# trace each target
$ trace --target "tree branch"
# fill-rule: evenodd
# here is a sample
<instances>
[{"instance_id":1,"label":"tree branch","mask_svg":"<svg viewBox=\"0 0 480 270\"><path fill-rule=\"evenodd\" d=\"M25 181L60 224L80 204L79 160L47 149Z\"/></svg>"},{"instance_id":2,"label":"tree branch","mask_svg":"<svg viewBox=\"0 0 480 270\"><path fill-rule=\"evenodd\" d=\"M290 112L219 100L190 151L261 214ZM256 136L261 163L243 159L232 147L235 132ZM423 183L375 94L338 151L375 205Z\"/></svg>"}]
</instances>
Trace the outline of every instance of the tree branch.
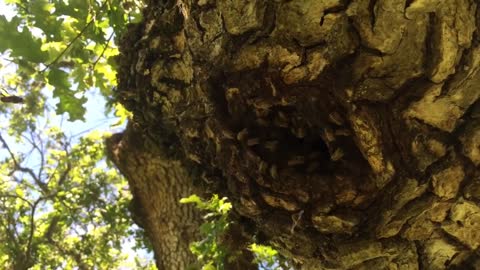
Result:
<instances>
[{"instance_id":1,"label":"tree branch","mask_svg":"<svg viewBox=\"0 0 480 270\"><path fill-rule=\"evenodd\" d=\"M16 237L14 233L12 233L9 227L9 222L6 221L5 217L0 220L1 221L5 220L6 222L7 223L1 222L1 223L5 230L7 235L10 240L15 246L18 251L19 247L19 244Z\"/></svg>"},{"instance_id":2,"label":"tree branch","mask_svg":"<svg viewBox=\"0 0 480 270\"><path fill-rule=\"evenodd\" d=\"M35 224L35 220L34 217L36 209L39 203L43 200L44 200L44 197L39 197L35 202L32 207L30 217L30 231L29 238L27 243L26 256L26 261L29 262L31 261L32 249L32 245L34 232L36 228Z\"/></svg>"},{"instance_id":3,"label":"tree branch","mask_svg":"<svg viewBox=\"0 0 480 270\"><path fill-rule=\"evenodd\" d=\"M72 39L64 50L51 62L47 65L45 67L42 71L41 69L42 74L44 72L56 63L66 52L76 41L76 40L80 38L89 26L94 22L95 18L95 17L90 20L76 36Z\"/></svg>"},{"instance_id":4,"label":"tree branch","mask_svg":"<svg viewBox=\"0 0 480 270\"><path fill-rule=\"evenodd\" d=\"M57 228L58 220L59 222L60 218L59 216L53 216L48 227L48 228L43 237L45 239L47 239L47 242L52 243L53 241L52 237L54 233Z\"/></svg>"},{"instance_id":5,"label":"tree branch","mask_svg":"<svg viewBox=\"0 0 480 270\"><path fill-rule=\"evenodd\" d=\"M83 262L83 261L80 254L77 253L72 250L69 250L64 248L57 242L52 239L51 243L53 243L53 244L62 254L67 255L73 258L76 263L77 263L78 269L83 270L87 270L91 268Z\"/></svg>"},{"instance_id":6,"label":"tree branch","mask_svg":"<svg viewBox=\"0 0 480 270\"><path fill-rule=\"evenodd\" d=\"M0 198L2 197L6 197L15 198L19 199L25 202L26 202L32 209L33 205L31 202L24 198L20 196L12 194L0 194Z\"/></svg>"},{"instance_id":7,"label":"tree branch","mask_svg":"<svg viewBox=\"0 0 480 270\"><path fill-rule=\"evenodd\" d=\"M7 235L11 242L15 245L16 249L19 249L19 245L17 240L13 233L11 231L7 223L3 223L2 221L2 224L5 230Z\"/></svg>"},{"instance_id":8,"label":"tree branch","mask_svg":"<svg viewBox=\"0 0 480 270\"><path fill-rule=\"evenodd\" d=\"M0 141L7 150L8 151L11 158L14 163L15 169L16 170L27 173L29 175L30 175L35 182L44 192L48 192L48 190L45 183L42 182L33 171L32 169L21 166L20 164L15 157L14 153L11 150L7 143L4 139L0 133Z\"/></svg>"},{"instance_id":9,"label":"tree branch","mask_svg":"<svg viewBox=\"0 0 480 270\"><path fill-rule=\"evenodd\" d=\"M45 152L43 147L43 143L40 136L37 133L37 138L39 142L40 146L36 143L36 139L34 137L34 133L30 131L30 138L24 135L21 136L30 143L33 148L32 152L36 149L40 157L40 167L37 174L37 178L41 180L43 172L45 165ZM48 187L48 182L45 182L46 187Z\"/></svg>"},{"instance_id":10,"label":"tree branch","mask_svg":"<svg viewBox=\"0 0 480 270\"><path fill-rule=\"evenodd\" d=\"M50 63L44 67L46 68L40 71L43 72L50 68L52 65L56 64L56 63L66 52L83 34L92 23L96 20L96 16L100 15L99 14L95 14L92 18L82 29L69 43L65 49ZM106 2L104 2L100 8L99 9L99 10L103 10L104 7Z\"/></svg>"},{"instance_id":11,"label":"tree branch","mask_svg":"<svg viewBox=\"0 0 480 270\"><path fill-rule=\"evenodd\" d=\"M92 70L94 70L96 65L103 56L108 46L110 41L114 35L114 33L113 31L107 40L105 45L101 53L94 63L93 62Z\"/></svg>"}]
</instances>

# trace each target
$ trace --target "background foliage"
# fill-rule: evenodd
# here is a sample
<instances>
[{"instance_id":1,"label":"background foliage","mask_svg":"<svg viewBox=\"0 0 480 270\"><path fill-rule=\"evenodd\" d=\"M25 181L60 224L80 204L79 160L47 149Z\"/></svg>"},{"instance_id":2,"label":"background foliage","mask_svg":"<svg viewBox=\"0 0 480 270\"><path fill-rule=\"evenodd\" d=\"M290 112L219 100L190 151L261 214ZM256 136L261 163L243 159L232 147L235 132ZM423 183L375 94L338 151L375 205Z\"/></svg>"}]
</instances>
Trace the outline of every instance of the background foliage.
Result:
<instances>
[{"instance_id":1,"label":"background foliage","mask_svg":"<svg viewBox=\"0 0 480 270\"><path fill-rule=\"evenodd\" d=\"M103 141L108 132L75 130L80 134L71 135L63 129L63 114L70 121L85 120L87 97L104 100L105 120L113 111L124 121L127 113L112 100L112 88L116 85L114 56L118 54L115 41L129 23L140 20L141 1L111 0L102 1L82 0L58 1L52 0L7 0L8 8L0 17L0 52L2 58L0 62L0 120L1 124L0 137L0 217L0 265L6 269L115 269L121 266L131 268L153 268L152 262L145 263L138 258L132 258L130 248L137 248L145 253L142 235L132 223L127 208L130 198L126 182L105 159Z\"/></svg>"},{"instance_id":2,"label":"background foliage","mask_svg":"<svg viewBox=\"0 0 480 270\"><path fill-rule=\"evenodd\" d=\"M41 102L45 94L42 90L46 87L58 101L55 109L57 114L68 114L70 120L84 120L86 99L85 92L96 87L106 99L110 110L112 106L112 89L116 84L116 77L114 56L118 54L118 50L115 44L115 39L121 36L129 22L139 21L141 17L140 10L143 4L139 1L106 0L102 1L84 0L72 0L68 1L58 0L9 0L5 2L14 5L16 14L9 19L4 15L0 16L0 34L2 38L0 45L0 53L4 54L4 60L15 65L15 72L4 77L3 84L4 92L24 97L26 106L20 111L11 115L18 122L24 122L22 131L26 130L26 125L35 117L41 114L43 107Z\"/></svg>"},{"instance_id":3,"label":"background foliage","mask_svg":"<svg viewBox=\"0 0 480 270\"><path fill-rule=\"evenodd\" d=\"M229 250L222 245L222 240L232 222L229 217L230 210L232 209L232 205L226 197L220 198L216 193L208 200L203 200L196 195L192 195L187 198L183 198L180 203L193 203L201 211L205 213L203 217L204 222L200 227L200 233L203 238L190 244L190 248L193 254L197 256L197 259L203 270L221 270L225 269L225 261L235 259L235 254L229 254ZM273 270L290 269L294 269L284 257L283 257L272 247L255 243L251 243L249 247L250 251L255 255L254 263L258 264L259 269L269 269Z\"/></svg>"},{"instance_id":4,"label":"background foliage","mask_svg":"<svg viewBox=\"0 0 480 270\"><path fill-rule=\"evenodd\" d=\"M59 128L47 128L42 134L34 133L21 137L30 144L29 156L36 155L40 164L29 162L25 153L14 153L1 136L0 140L9 153L0 166L0 216L2 245L0 247L0 264L16 269L42 269L46 266L57 268L71 269L76 266L80 269L91 269L95 266L105 269L115 268L126 260L126 255L121 253L122 241L128 236L131 225L126 206L130 196L125 187L125 181L117 174L116 170L107 168L106 163L102 162L103 154L102 134L93 132L81 138L73 145Z\"/></svg>"},{"instance_id":5,"label":"background foliage","mask_svg":"<svg viewBox=\"0 0 480 270\"><path fill-rule=\"evenodd\" d=\"M209 201L205 201L196 195L192 195L187 198L184 198L179 202L184 203L193 203L200 210L205 212L203 218L205 221L200 227L200 233L203 239L192 243L191 242L190 249L193 254L197 256L197 259L203 270L207 270L224 269L224 263L227 258L227 250L220 244L222 235L226 232L230 224L228 214L232 206L225 197L220 199L217 195L213 195Z\"/></svg>"}]
</instances>

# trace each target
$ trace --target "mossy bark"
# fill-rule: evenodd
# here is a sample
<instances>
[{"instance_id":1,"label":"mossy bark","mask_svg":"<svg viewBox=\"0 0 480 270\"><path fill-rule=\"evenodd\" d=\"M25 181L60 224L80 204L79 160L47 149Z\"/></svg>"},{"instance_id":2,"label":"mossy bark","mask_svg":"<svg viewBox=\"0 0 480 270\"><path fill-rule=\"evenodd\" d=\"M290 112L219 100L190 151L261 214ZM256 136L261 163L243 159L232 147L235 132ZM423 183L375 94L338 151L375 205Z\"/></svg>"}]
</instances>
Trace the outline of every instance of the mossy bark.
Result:
<instances>
[{"instance_id":1,"label":"mossy bark","mask_svg":"<svg viewBox=\"0 0 480 270\"><path fill-rule=\"evenodd\" d=\"M306 269L480 269L480 221L480 46L478 29L480 18L477 0L333 0L329 1L307 0L277 1L247 0L149 1L142 24L132 26L122 42L117 97L135 115L126 132L135 128L161 151L138 162L128 162L129 158L150 151L126 141L117 163L127 177L151 223L171 219L153 205L156 197L180 188L192 193L195 188L228 196L244 230L275 246ZM144 177L145 168L159 165L166 174L178 170L186 171L184 181L171 180L163 190L151 184L153 178ZM152 243L160 241L154 228L150 228ZM164 250L156 248L157 260L162 260ZM173 222L178 233L187 229ZM176 159L174 167L168 159Z\"/></svg>"}]
</instances>

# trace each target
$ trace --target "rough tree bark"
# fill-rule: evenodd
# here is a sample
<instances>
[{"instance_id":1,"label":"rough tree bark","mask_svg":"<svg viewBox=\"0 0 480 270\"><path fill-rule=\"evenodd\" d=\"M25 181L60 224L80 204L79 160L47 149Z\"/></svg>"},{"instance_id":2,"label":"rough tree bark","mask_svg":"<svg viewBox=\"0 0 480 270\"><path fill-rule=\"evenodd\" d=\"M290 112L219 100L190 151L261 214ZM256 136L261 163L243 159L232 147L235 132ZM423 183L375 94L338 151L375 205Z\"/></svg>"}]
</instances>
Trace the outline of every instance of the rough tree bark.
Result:
<instances>
[{"instance_id":1,"label":"rough tree bark","mask_svg":"<svg viewBox=\"0 0 480 270\"><path fill-rule=\"evenodd\" d=\"M164 236L174 232L178 235L194 234L183 218L196 216L192 209L181 214L163 210L166 204L178 211L182 211L170 195L193 192L196 185L206 192L216 192L229 197L245 231L277 246L305 269L480 269L480 51L478 2L473 0L269 0L166 0L148 2L143 23L132 26L122 42L117 97L135 115L126 132L137 129L161 150L152 152L138 140L113 140L110 149L117 149L115 161L128 178L142 214L148 220L144 225L154 246L160 269L183 269L183 266L170 266L167 258L180 249L182 237L175 238L176 249L166 249Z\"/></svg>"},{"instance_id":2,"label":"rough tree bark","mask_svg":"<svg viewBox=\"0 0 480 270\"><path fill-rule=\"evenodd\" d=\"M198 191L189 182L190 176L186 169L176 160L165 155L159 148L145 143L144 138L133 126L129 125L126 132L122 134L116 134L107 141L110 158L120 169L121 173L128 179L133 198L130 207L133 219L139 226L143 227L155 251L157 265L158 269L184 269L195 261L188 248L189 243L195 239L200 222L199 213L191 206L178 204L180 199Z\"/></svg>"}]
</instances>

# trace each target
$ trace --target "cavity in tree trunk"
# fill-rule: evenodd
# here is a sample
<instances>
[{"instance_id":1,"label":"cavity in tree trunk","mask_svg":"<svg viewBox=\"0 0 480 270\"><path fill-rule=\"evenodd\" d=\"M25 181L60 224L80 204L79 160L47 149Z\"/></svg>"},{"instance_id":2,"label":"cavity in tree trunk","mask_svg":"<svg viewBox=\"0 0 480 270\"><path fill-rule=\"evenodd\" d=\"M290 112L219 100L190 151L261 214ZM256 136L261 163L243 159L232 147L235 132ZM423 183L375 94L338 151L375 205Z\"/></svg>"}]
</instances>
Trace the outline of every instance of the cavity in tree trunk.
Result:
<instances>
[{"instance_id":1,"label":"cavity in tree trunk","mask_svg":"<svg viewBox=\"0 0 480 270\"><path fill-rule=\"evenodd\" d=\"M363 0L341 1L295 0L289 1L235 0L149 1L143 22L132 26L123 39L119 64L117 97L134 115L124 137L110 140L113 159L129 180L143 224L154 247L159 269L182 269L186 266L171 256L191 261L184 241L194 238L198 217L193 209L175 204L180 198L198 190L230 197L244 234L273 244L305 269L480 269L480 102L480 50L478 30L480 16L475 0Z\"/></svg>"}]
</instances>

